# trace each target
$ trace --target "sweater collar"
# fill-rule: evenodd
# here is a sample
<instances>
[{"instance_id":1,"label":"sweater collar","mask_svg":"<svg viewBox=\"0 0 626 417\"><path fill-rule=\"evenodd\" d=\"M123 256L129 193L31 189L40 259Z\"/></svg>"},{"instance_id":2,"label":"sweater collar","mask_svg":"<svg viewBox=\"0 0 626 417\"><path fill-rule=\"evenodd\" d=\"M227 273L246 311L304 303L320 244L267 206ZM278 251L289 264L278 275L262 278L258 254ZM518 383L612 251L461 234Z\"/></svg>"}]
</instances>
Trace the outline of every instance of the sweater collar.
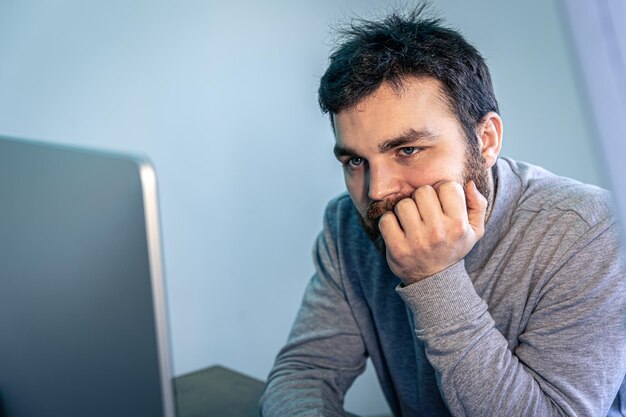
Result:
<instances>
[{"instance_id":1,"label":"sweater collar","mask_svg":"<svg viewBox=\"0 0 626 417\"><path fill-rule=\"evenodd\" d=\"M465 264L468 272L470 273L482 268L491 255L497 245L506 233L509 228L514 209L522 193L522 187L520 179L513 170L514 161L507 158L500 157L494 167L495 197L491 214L485 226L485 231L484 235L465 258Z\"/></svg>"}]
</instances>

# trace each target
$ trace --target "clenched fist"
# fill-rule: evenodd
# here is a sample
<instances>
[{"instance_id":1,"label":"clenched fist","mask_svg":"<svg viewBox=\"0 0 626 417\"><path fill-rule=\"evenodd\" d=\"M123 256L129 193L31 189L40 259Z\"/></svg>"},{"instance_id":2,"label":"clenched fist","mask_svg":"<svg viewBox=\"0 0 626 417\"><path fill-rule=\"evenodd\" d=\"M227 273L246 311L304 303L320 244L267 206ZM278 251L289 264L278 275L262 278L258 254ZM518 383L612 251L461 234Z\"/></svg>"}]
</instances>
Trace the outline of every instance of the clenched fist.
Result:
<instances>
[{"instance_id":1,"label":"clenched fist","mask_svg":"<svg viewBox=\"0 0 626 417\"><path fill-rule=\"evenodd\" d=\"M440 272L464 258L483 235L487 205L486 199L477 189L473 181L468 182L465 187L465 192L459 182L447 181L430 186L423 186L416 189L411 198L407 197L397 203L393 212L387 212L379 219L379 229L386 245L386 257L391 270L403 281L404 285L409 285Z\"/></svg>"}]
</instances>

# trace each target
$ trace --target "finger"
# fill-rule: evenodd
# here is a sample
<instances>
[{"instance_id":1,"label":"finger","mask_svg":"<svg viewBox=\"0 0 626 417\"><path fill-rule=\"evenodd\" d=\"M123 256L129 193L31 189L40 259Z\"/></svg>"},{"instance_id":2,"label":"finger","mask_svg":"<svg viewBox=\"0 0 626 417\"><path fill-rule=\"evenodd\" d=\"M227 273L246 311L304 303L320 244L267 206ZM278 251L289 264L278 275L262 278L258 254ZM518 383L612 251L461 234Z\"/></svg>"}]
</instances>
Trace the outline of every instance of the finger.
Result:
<instances>
[{"instance_id":1,"label":"finger","mask_svg":"<svg viewBox=\"0 0 626 417\"><path fill-rule=\"evenodd\" d=\"M417 231L420 226L421 220L420 214L414 201L412 198L404 198L397 203L394 208L394 212L399 223L406 236L409 237L413 236Z\"/></svg>"},{"instance_id":2,"label":"finger","mask_svg":"<svg viewBox=\"0 0 626 417\"><path fill-rule=\"evenodd\" d=\"M442 207L436 192L432 186L428 185L417 188L412 195L421 218L422 223L435 222L439 220L442 216Z\"/></svg>"},{"instance_id":3,"label":"finger","mask_svg":"<svg viewBox=\"0 0 626 417\"><path fill-rule=\"evenodd\" d=\"M440 184L437 189L438 197L440 201L444 215L451 218L466 220L468 218L466 204L466 197L462 185L457 182L451 181L447 181Z\"/></svg>"},{"instance_id":4,"label":"finger","mask_svg":"<svg viewBox=\"0 0 626 417\"><path fill-rule=\"evenodd\" d=\"M393 242L401 242L405 240L405 235L400 225L396 216L393 212L388 211L381 216L379 220L378 225L381 235L388 246Z\"/></svg>"},{"instance_id":5,"label":"finger","mask_svg":"<svg viewBox=\"0 0 626 417\"><path fill-rule=\"evenodd\" d=\"M469 224L474 230L477 235L482 236L484 232L485 216L486 215L487 201L485 197L479 192L473 180L466 184L466 199Z\"/></svg>"}]
</instances>

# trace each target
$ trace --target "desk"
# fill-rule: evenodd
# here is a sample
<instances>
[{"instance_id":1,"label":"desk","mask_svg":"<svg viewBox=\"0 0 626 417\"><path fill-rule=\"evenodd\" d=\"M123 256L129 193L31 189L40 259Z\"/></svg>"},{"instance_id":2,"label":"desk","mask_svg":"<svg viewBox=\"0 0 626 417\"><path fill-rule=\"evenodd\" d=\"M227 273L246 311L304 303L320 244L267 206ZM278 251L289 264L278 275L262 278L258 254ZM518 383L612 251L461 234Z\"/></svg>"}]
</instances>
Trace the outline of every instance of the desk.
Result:
<instances>
[{"instance_id":1,"label":"desk","mask_svg":"<svg viewBox=\"0 0 626 417\"><path fill-rule=\"evenodd\" d=\"M220 366L213 366L202 370L180 376L174 379L177 411L177 417L259 417L258 403L264 387L264 382ZM347 412L347 417L359 417Z\"/></svg>"}]
</instances>

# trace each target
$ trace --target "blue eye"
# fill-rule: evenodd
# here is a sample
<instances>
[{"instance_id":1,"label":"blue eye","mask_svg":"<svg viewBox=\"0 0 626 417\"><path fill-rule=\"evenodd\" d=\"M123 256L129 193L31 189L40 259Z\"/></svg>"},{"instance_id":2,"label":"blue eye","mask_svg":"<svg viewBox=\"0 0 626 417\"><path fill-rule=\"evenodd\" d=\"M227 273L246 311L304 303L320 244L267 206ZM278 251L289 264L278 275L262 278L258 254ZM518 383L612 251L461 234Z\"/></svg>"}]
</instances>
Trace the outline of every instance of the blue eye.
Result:
<instances>
[{"instance_id":1,"label":"blue eye","mask_svg":"<svg viewBox=\"0 0 626 417\"><path fill-rule=\"evenodd\" d=\"M416 147L404 147L400 149L400 153L404 156L409 156L415 154L418 150L418 148Z\"/></svg>"},{"instance_id":2,"label":"blue eye","mask_svg":"<svg viewBox=\"0 0 626 417\"><path fill-rule=\"evenodd\" d=\"M354 158L350 158L347 162L347 165L351 167L357 167L363 164L364 160L363 158L356 157L352 157Z\"/></svg>"}]
</instances>

